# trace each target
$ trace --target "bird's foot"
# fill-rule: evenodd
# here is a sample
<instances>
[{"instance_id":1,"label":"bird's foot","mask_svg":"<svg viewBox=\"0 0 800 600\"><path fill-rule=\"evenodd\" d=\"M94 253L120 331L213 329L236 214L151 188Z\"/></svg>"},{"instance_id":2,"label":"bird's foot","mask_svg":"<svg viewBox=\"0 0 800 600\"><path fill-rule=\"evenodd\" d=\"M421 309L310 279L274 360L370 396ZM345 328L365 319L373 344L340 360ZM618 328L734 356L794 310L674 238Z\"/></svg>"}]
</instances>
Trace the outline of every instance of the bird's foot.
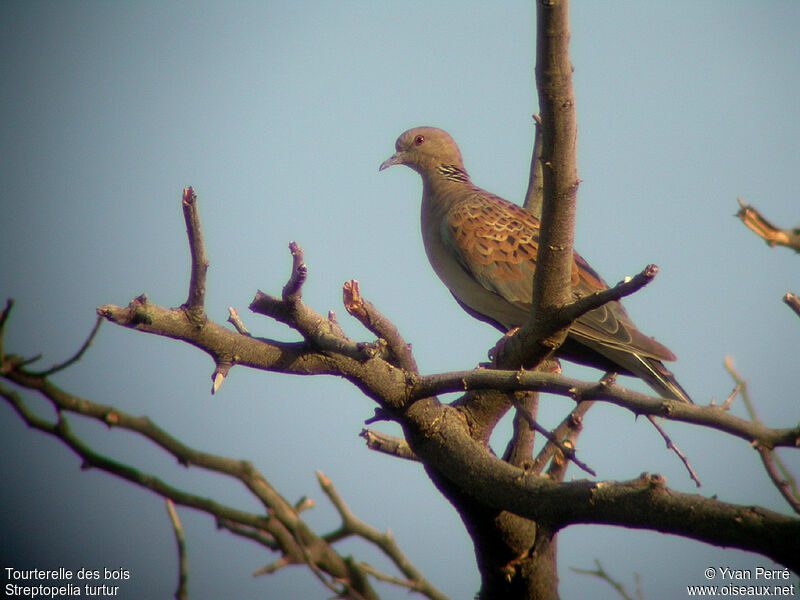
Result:
<instances>
[{"instance_id":1,"label":"bird's foot","mask_svg":"<svg viewBox=\"0 0 800 600\"><path fill-rule=\"evenodd\" d=\"M504 335L488 353L488 356L493 366L497 366L496 362L498 357L502 354L502 351L506 343L512 336L516 334L520 327L514 327L514 328L505 333Z\"/></svg>"}]
</instances>

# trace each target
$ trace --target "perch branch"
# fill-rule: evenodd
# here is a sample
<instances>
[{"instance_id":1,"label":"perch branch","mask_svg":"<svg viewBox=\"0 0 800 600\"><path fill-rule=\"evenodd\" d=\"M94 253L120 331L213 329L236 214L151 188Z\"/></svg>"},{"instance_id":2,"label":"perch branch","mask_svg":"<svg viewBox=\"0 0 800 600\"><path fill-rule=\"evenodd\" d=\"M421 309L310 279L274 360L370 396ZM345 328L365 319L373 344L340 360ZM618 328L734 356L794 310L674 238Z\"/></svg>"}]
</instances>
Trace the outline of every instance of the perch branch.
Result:
<instances>
[{"instance_id":1,"label":"perch branch","mask_svg":"<svg viewBox=\"0 0 800 600\"><path fill-rule=\"evenodd\" d=\"M388 411L404 410L418 400L449 392L461 392L472 389L492 389L505 392L522 391L545 391L582 400L600 400L610 402L639 414L648 414L711 427L743 438L750 442L756 439L768 447L784 446L795 447L800 439L800 426L789 429L772 429L734 417L716 406L702 407L649 396L614 385L606 386L574 380L558 374L527 371L509 371L486 369L414 376L376 357L366 361L356 361L345 355L321 354L302 344L284 343L244 336L209 321L200 332L173 311L135 299L131 306L123 308L108 305L97 309L105 318L131 328L186 341L214 356L223 355L235 347L237 364L270 371L295 374L329 374L345 377Z\"/></svg>"},{"instance_id":2,"label":"perch branch","mask_svg":"<svg viewBox=\"0 0 800 600\"><path fill-rule=\"evenodd\" d=\"M366 361L356 361L345 355L321 354L301 343L284 343L244 336L210 321L199 332L173 311L135 299L131 306L123 308L108 305L97 310L107 319L131 328L186 341L214 356L223 355L235 347L237 364L270 371L295 374L327 374L345 377L379 404L382 409L391 411L404 410L418 400L449 392L461 392L473 389L492 389L504 392L523 391L545 391L582 400L600 400L610 402L639 414L648 414L711 427L743 438L750 442L757 440L768 447L784 446L795 447L800 439L800 426L789 429L772 429L737 418L716 406L697 406L649 396L614 385L606 386L567 378L559 374L525 371L509 371L486 369L414 376L376 357Z\"/></svg>"},{"instance_id":3,"label":"perch branch","mask_svg":"<svg viewBox=\"0 0 800 600\"><path fill-rule=\"evenodd\" d=\"M757 440L769 447L785 446L796 447L800 441L800 426L787 429L773 429L735 417L717 406L697 406L662 398L653 397L618 386L579 381L559 374L528 371L507 371L488 369L477 369L470 371L462 371L416 377L409 395L410 400L446 393L477 389L490 389L508 392L523 390L542 391L572 397L577 401L596 400L609 402L627 409L638 415L652 415L705 426L729 433L750 442Z\"/></svg>"},{"instance_id":4,"label":"perch branch","mask_svg":"<svg viewBox=\"0 0 800 600\"><path fill-rule=\"evenodd\" d=\"M558 348L548 346L546 342L547 336L567 327L583 315L609 302L618 300L636 292L651 282L658 273L658 266L650 264L635 276L626 278L613 287L580 298L548 312L549 316L546 321L537 325L536 331L527 324L502 344L497 355L496 362L499 366L512 367L517 365L520 356L525 356L533 346L548 350L548 354ZM524 362L525 367L530 366L530 362ZM540 340L539 344L534 342Z\"/></svg>"}]
</instances>

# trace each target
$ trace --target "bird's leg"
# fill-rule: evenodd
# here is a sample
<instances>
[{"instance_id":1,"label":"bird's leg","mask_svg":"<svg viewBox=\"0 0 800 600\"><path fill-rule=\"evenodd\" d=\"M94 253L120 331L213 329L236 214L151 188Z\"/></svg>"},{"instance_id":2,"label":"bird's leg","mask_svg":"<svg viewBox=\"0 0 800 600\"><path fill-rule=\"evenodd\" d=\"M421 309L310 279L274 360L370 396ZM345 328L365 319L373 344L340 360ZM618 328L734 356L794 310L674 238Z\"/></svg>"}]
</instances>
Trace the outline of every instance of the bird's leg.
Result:
<instances>
[{"instance_id":1,"label":"bird's leg","mask_svg":"<svg viewBox=\"0 0 800 600\"><path fill-rule=\"evenodd\" d=\"M504 334L504 335L488 353L488 357L492 362L492 366L498 367L496 361L497 357L502 354L502 350L507 340L517 333L520 327L515 327Z\"/></svg>"},{"instance_id":2,"label":"bird's leg","mask_svg":"<svg viewBox=\"0 0 800 600\"><path fill-rule=\"evenodd\" d=\"M604 375L599 382L601 386L608 387L614 384L616 380L618 373L613 371L607 371Z\"/></svg>"},{"instance_id":3,"label":"bird's leg","mask_svg":"<svg viewBox=\"0 0 800 600\"><path fill-rule=\"evenodd\" d=\"M488 353L488 356L491 361L491 366L496 367L500 367L497 363L497 359L502 353L504 346L508 341L512 337L518 332L519 327L515 327L505 333L504 335ZM560 363L556 358L552 357L542 360L536 370L544 372L555 373L557 374L562 372ZM617 376L614 372L613 376Z\"/></svg>"}]
</instances>

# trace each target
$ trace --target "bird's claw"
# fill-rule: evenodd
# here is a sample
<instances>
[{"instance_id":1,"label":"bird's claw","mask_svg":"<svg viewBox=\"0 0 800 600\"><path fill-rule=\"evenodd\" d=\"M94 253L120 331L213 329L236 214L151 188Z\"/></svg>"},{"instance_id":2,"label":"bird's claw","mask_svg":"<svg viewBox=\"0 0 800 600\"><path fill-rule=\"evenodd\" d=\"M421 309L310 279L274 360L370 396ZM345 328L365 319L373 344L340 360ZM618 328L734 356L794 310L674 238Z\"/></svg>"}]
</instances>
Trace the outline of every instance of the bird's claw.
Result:
<instances>
[{"instance_id":1,"label":"bird's claw","mask_svg":"<svg viewBox=\"0 0 800 600\"><path fill-rule=\"evenodd\" d=\"M514 327L514 328L505 333L503 337L497 342L493 348L488 351L488 356L492 363L492 365L496 366L496 362L498 357L503 354L503 349L506 343L519 329L519 327Z\"/></svg>"}]
</instances>

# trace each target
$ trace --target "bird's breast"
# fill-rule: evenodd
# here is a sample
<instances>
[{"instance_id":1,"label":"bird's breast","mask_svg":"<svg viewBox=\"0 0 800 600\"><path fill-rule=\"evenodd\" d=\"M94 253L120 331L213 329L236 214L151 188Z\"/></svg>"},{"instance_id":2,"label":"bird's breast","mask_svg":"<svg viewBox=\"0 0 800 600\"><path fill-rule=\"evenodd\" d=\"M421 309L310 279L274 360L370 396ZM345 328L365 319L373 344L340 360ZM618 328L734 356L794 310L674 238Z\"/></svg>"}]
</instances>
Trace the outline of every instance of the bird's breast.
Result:
<instances>
[{"instance_id":1,"label":"bird's breast","mask_svg":"<svg viewBox=\"0 0 800 600\"><path fill-rule=\"evenodd\" d=\"M482 286L459 261L453 249L443 241L442 228L446 213L438 210L439 207L423 200L421 219L421 231L426 254L433 270L457 300L476 313L487 317L490 321L498 323L508 330L516 326L524 315L520 316L520 310L496 293Z\"/></svg>"}]
</instances>

